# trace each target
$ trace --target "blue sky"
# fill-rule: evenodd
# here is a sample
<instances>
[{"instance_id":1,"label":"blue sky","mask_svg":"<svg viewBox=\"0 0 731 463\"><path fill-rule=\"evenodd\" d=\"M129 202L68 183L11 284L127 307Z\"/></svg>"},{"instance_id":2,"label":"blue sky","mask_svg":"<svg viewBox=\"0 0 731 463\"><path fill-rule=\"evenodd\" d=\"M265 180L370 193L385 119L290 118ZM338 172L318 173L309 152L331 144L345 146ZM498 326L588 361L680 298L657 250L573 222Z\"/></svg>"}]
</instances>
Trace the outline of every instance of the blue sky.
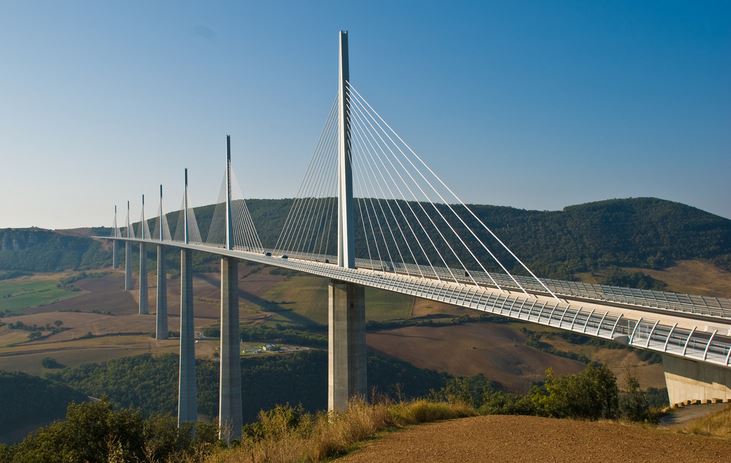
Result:
<instances>
[{"instance_id":1,"label":"blue sky","mask_svg":"<svg viewBox=\"0 0 731 463\"><path fill-rule=\"evenodd\" d=\"M731 218L731 2L520 1L490 2L375 1L295 2L33 1L0 0L0 227L39 226L53 228L111 224L113 205L133 200L133 216L139 214L139 193L154 196L159 183L166 185L169 209L180 205L183 167L190 167L192 197L197 204L215 201L223 166L226 132L232 135L234 165L247 197L293 197L337 88L337 30L350 30L351 81L465 201L534 209L559 209L567 205L615 197L654 196L686 203Z\"/></svg>"}]
</instances>

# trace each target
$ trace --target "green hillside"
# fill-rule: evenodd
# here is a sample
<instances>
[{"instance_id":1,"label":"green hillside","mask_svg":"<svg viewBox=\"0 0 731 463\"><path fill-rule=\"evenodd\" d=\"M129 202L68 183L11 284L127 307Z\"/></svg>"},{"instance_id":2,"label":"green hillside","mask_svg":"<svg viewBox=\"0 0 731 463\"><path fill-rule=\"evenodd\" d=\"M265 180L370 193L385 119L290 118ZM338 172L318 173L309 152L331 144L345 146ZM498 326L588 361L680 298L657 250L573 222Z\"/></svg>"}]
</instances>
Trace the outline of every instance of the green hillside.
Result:
<instances>
[{"instance_id":1,"label":"green hillside","mask_svg":"<svg viewBox=\"0 0 731 463\"><path fill-rule=\"evenodd\" d=\"M0 434L0 443L4 440L4 435L28 426L37 426L64 417L69 402L81 402L87 399L86 395L60 383L21 373L0 371Z\"/></svg>"},{"instance_id":2,"label":"green hillside","mask_svg":"<svg viewBox=\"0 0 731 463\"><path fill-rule=\"evenodd\" d=\"M66 235L49 230L34 228L25 229L0 229L0 270L18 270L36 272L47 272L71 269L80 269L93 268L105 265L110 257L110 251L98 241L93 240L86 237Z\"/></svg>"},{"instance_id":3,"label":"green hillside","mask_svg":"<svg viewBox=\"0 0 731 463\"><path fill-rule=\"evenodd\" d=\"M145 355L114 360L99 364L89 364L50 375L53 379L94 397L106 396L117 406L138 408L146 415L176 413L178 356L172 354L158 356ZM266 356L241 359L242 389L245 399L243 412L245 421L255 420L260 409L269 409L278 404L302 404L307 411L325 410L327 402L327 353L318 349L289 355ZM445 385L448 375L417 368L408 363L385 356L370 354L368 360L368 390L396 398L400 395L406 398L423 396L433 389L439 389ZM196 367L198 394L198 412L205 416L216 416L218 404L218 366L212 362L198 359Z\"/></svg>"},{"instance_id":4,"label":"green hillside","mask_svg":"<svg viewBox=\"0 0 731 463\"><path fill-rule=\"evenodd\" d=\"M731 267L731 220L723 218L683 204L652 198L630 198L609 200L566 207L560 211L531 211L499 206L471 205L474 212L487 224L530 266L540 275L567 278L575 273L616 266L627 267L665 268L677 260L692 259L710 259L727 268ZM61 235L50 231L35 229L13 230L0 230L0 269L42 271L89 267L109 262L109 249L88 238ZM273 247L292 203L292 199L270 200L255 199L246 201L265 247ZM214 206L196 208L196 214L203 237L207 234ZM356 232L357 255L366 255L364 240ZM178 220L178 211L167 215L174 236ZM490 245L492 239L484 231L477 234ZM480 230L475 219L465 221L474 230ZM203 263L212 259L199 255L196 262ZM109 233L109 229L96 229L100 234ZM486 254L482 260L489 263L490 259ZM154 223L150 220L150 228L154 230ZM449 250L440 249L446 256ZM499 249L492 241L492 249ZM470 259L463 253L464 261ZM480 246L471 246L477 251Z\"/></svg>"}]
</instances>

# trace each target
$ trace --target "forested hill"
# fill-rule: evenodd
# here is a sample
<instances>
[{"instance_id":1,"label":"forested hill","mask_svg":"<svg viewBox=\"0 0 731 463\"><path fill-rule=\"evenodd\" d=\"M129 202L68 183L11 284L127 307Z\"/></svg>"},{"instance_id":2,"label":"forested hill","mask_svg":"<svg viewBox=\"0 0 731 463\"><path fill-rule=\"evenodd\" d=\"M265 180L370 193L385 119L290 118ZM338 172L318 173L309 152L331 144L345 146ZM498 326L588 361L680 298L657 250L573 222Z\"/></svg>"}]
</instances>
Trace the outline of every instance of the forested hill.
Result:
<instances>
[{"instance_id":1,"label":"forested hill","mask_svg":"<svg viewBox=\"0 0 731 463\"><path fill-rule=\"evenodd\" d=\"M664 268L681 259L710 259L728 269L731 256L731 220L679 203L653 198L632 198L607 200L566 207L561 211L538 212L488 206L472 206L479 216L487 218L499 236L504 237L516 254L527 259L535 270L543 274L565 275L577 272L612 266L634 266L650 268Z\"/></svg>"},{"instance_id":2,"label":"forested hill","mask_svg":"<svg viewBox=\"0 0 731 463\"><path fill-rule=\"evenodd\" d=\"M683 204L652 198L631 198L610 200L570 206L560 211L531 211L499 206L472 205L473 210L487 224L528 264L541 275L566 278L577 272L613 266L629 266L663 268L681 259L710 259L727 268L731 266L731 220ZM0 230L0 270L13 269L43 271L94 266L109 259L109 251L90 239L77 236L66 236L49 231L35 229L13 230ZM254 200L247 203L264 245L270 247L274 245L292 203L291 199L273 200ZM195 209L201 231L205 234L213 212L212 205ZM171 227L175 228L178 213L173 212L167 217Z\"/></svg>"},{"instance_id":3,"label":"forested hill","mask_svg":"<svg viewBox=\"0 0 731 463\"><path fill-rule=\"evenodd\" d=\"M75 236L37 228L26 228L24 229L0 229L0 270L18 270L36 272L45 272L72 269L91 268L107 265L110 258L110 248L98 241L82 236Z\"/></svg>"}]
</instances>

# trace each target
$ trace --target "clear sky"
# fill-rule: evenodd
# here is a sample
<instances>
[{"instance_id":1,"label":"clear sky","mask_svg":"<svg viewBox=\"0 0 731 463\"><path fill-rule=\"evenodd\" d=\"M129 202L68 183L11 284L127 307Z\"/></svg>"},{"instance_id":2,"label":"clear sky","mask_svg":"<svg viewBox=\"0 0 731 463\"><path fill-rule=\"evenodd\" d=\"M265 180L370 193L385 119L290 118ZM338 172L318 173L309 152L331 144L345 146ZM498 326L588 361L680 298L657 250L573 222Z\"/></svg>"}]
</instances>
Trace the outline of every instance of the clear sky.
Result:
<instances>
[{"instance_id":1,"label":"clear sky","mask_svg":"<svg viewBox=\"0 0 731 463\"><path fill-rule=\"evenodd\" d=\"M38 226L52 228L111 224L114 205L132 199L136 218L140 192L154 197L159 183L166 184L169 209L180 205L183 167L190 167L191 192L196 205L215 201L223 168L226 132L231 132L235 170L248 198L293 197L337 88L337 30L350 31L351 82L466 201L534 209L559 209L567 205L616 197L653 196L682 202L731 218L731 1L670 1L365 1L217 2L0 0L0 227ZM148 214L156 208L156 200L149 201Z\"/></svg>"}]
</instances>

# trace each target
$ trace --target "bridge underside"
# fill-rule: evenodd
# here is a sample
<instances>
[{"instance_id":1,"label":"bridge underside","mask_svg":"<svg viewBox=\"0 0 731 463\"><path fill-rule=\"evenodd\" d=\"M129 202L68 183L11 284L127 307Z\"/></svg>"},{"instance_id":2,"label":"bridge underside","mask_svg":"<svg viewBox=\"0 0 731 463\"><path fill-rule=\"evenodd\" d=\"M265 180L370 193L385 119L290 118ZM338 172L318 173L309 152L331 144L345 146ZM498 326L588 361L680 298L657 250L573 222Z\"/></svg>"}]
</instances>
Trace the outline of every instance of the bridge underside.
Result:
<instances>
[{"instance_id":1,"label":"bridge underside","mask_svg":"<svg viewBox=\"0 0 731 463\"><path fill-rule=\"evenodd\" d=\"M668 391L669 401L672 406L699 403L731 402L731 369L716 366L667 355L663 355L663 363L665 379Z\"/></svg>"}]
</instances>

